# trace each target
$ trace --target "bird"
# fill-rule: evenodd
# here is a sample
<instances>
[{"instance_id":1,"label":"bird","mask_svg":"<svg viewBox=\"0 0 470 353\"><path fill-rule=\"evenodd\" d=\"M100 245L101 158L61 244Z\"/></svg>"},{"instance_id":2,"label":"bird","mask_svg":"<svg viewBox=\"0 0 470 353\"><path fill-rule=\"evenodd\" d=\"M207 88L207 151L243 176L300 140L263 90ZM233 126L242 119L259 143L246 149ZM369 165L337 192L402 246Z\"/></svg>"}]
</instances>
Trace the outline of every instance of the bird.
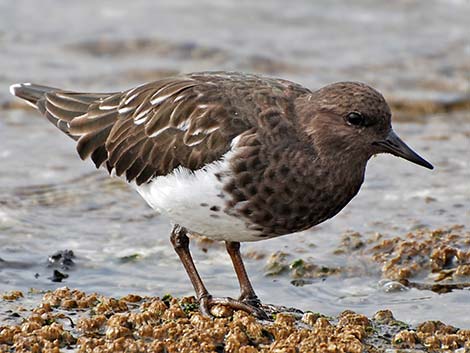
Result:
<instances>
[{"instance_id":1,"label":"bird","mask_svg":"<svg viewBox=\"0 0 470 353\"><path fill-rule=\"evenodd\" d=\"M76 141L76 148L81 160L90 158L98 168L104 168L112 176L123 179L134 188L152 208L166 215L173 225L170 240L185 269L194 288L200 312L211 317L211 308L218 303L236 310L243 310L265 320L267 315L250 281L240 253L240 243L258 241L307 230L338 214L358 192L364 180L366 164L373 155L389 153L430 169L434 167L410 148L394 131L391 124L391 110L382 94L363 82L338 82L313 90L288 80L240 72L209 71L175 75L119 92L103 93L82 93L29 83L15 84L10 87L11 93L34 107L61 131ZM213 297L207 289L195 266L189 247L189 234L224 242L239 282L240 292L238 299L227 297Z\"/></svg>"}]
</instances>

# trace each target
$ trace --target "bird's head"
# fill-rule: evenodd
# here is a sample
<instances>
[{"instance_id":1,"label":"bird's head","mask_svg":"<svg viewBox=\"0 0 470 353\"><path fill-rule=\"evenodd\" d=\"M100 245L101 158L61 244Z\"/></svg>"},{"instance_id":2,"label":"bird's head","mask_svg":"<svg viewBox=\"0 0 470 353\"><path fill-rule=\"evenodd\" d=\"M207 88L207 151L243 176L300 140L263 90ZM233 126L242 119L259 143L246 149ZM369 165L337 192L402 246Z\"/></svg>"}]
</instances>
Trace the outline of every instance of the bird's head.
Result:
<instances>
[{"instance_id":1,"label":"bird's head","mask_svg":"<svg viewBox=\"0 0 470 353\"><path fill-rule=\"evenodd\" d=\"M373 155L381 153L390 153L396 156L401 157L426 168L433 169L432 165L421 157L396 135L391 126L391 114L389 106L382 95L377 91L366 84L355 82L340 82L326 86L311 94L300 98L299 105L299 112L300 122L305 129L320 157L363 162L364 166L368 159Z\"/></svg>"}]
</instances>

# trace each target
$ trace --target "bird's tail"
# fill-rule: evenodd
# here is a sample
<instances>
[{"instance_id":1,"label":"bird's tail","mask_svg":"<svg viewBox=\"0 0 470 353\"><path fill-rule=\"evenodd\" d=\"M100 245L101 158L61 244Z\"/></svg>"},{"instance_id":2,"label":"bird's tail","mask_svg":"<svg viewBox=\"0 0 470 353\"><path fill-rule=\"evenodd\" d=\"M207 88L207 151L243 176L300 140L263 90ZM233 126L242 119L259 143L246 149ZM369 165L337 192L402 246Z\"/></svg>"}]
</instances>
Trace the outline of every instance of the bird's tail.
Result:
<instances>
[{"instance_id":1,"label":"bird's tail","mask_svg":"<svg viewBox=\"0 0 470 353\"><path fill-rule=\"evenodd\" d=\"M10 88L11 94L22 99L27 103L40 111L51 122L62 131L77 141L83 133L83 131L76 132L72 131L70 125L74 119L87 113L91 105L101 99L110 96L106 93L100 94L71 92L56 88L28 83L14 84ZM94 120L89 122L90 119L81 119L93 124Z\"/></svg>"},{"instance_id":2,"label":"bird's tail","mask_svg":"<svg viewBox=\"0 0 470 353\"><path fill-rule=\"evenodd\" d=\"M38 102L45 97L46 93L59 90L56 88L28 83L21 83L19 84L15 84L10 86L10 92L11 94L20 98L24 100L30 105L38 109Z\"/></svg>"},{"instance_id":3,"label":"bird's tail","mask_svg":"<svg viewBox=\"0 0 470 353\"><path fill-rule=\"evenodd\" d=\"M59 129L77 142L77 149L81 158L84 159L90 156L98 167L107 160L108 154L104 144L112 128L119 117L119 103L122 95L114 93L87 93L73 92L56 88L27 83L11 85L10 92L20 98L37 109L52 123Z\"/></svg>"}]
</instances>

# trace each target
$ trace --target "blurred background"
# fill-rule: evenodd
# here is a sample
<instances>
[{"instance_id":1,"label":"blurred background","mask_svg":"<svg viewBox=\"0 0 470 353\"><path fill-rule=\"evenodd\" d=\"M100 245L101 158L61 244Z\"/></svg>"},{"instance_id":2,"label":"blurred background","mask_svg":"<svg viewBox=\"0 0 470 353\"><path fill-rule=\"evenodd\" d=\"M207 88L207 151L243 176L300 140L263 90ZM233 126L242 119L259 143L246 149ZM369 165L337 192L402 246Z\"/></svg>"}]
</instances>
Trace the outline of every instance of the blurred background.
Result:
<instances>
[{"instance_id":1,"label":"blurred background","mask_svg":"<svg viewBox=\"0 0 470 353\"><path fill-rule=\"evenodd\" d=\"M444 294L402 286L381 278L380 264L372 265L357 253L339 252L347 233L358 232L367 238L379 233L386 238L425 228L432 229L470 223L470 103L469 90L470 68L470 4L467 0L325 1L156 1L144 0L122 1L0 0L0 292L15 289L26 291L30 288L45 290L63 286L117 296L132 293L143 295L193 295L192 288L168 240L169 222L152 211L130 188L77 158L73 141L68 139L35 112L8 94L8 86L17 82L33 82L68 89L88 91L120 91L134 85L183 72L214 70L246 71L289 79L313 89L334 81L355 80L366 82L382 92L393 108L395 131L437 168L433 172L390 156L380 156L369 163L365 184L358 196L335 218L303 234L243 245L249 274L262 301L335 315L348 308L369 315L380 309L391 308L397 318L411 323L432 318L463 327L470 327L468 312L469 288ZM236 296L238 291L235 275L221 245L197 240L193 246L197 265L213 294ZM326 275L304 281L293 280L288 271L272 271L281 256L279 250L290 260L301 259L326 269L344 268L339 275ZM54 269L69 276L57 284ZM60 250L73 250L74 257Z\"/></svg>"}]
</instances>

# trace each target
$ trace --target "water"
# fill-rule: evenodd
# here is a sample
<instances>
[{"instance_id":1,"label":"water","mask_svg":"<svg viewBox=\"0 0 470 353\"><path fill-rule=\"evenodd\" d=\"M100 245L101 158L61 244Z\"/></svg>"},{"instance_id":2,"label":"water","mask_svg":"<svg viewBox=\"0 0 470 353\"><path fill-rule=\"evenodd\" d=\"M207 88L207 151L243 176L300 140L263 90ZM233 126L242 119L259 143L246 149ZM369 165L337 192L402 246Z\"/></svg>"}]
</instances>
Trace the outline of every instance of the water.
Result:
<instances>
[{"instance_id":1,"label":"water","mask_svg":"<svg viewBox=\"0 0 470 353\"><path fill-rule=\"evenodd\" d=\"M81 162L74 151L74 143L30 109L16 109L7 87L14 82L29 81L82 90L119 90L172 73L220 69L258 72L290 79L314 88L337 80L360 80L373 84L393 102L429 100L438 104L467 96L470 67L467 22L470 15L470 5L464 1L356 1L298 1L288 6L285 1L205 1L201 2L179 1L83 1L65 4L56 0L44 0L39 7L32 0L0 1L0 105L4 108L0 112L0 259L0 290L52 289L62 285L117 296L132 292L143 295L192 294L192 288L168 241L169 222L146 206L139 196L119 181L109 179L104 171L96 171L90 162ZM369 163L365 184L359 194L337 217L307 232L242 246L245 252L254 250L267 255L277 250L283 250L328 266L344 265L344 257L331 255L346 230L355 230L367 235L379 232L392 237L423 226L434 228L456 224L470 224L470 113L466 111L428 113L419 119L410 119L405 112L395 127L400 136L436 166L432 172L391 156L380 156ZM370 315L378 309L391 308L398 319L414 323L427 319L439 320L462 327L470 327L468 312L470 290L456 291L443 295L417 290L395 293L383 293L375 276L333 277L302 287L294 287L285 275L277 278L265 277L263 269L265 260L247 259L247 267L259 296L267 302L298 307L334 315L347 308ZM217 295L237 295L236 279L222 246L212 245L205 252L201 244L192 246L197 264L209 288ZM52 268L47 265L48 256L62 249L72 249L78 258L64 283L51 283ZM430 196L437 201L426 202Z\"/></svg>"}]
</instances>

